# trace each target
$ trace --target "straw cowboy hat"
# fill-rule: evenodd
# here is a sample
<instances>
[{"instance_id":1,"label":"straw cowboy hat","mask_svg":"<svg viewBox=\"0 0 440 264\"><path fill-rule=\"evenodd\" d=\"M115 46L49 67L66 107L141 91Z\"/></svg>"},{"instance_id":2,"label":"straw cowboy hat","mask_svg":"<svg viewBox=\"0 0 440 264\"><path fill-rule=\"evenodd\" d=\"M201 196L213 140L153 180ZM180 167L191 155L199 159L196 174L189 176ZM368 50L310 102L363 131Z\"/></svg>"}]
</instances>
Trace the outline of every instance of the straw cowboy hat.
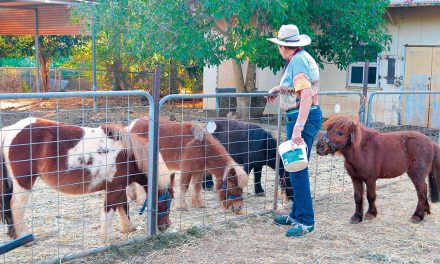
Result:
<instances>
[{"instance_id":1,"label":"straw cowboy hat","mask_svg":"<svg viewBox=\"0 0 440 264\"><path fill-rule=\"evenodd\" d=\"M294 47L300 47L308 45L311 43L311 38L307 35L303 34L299 34L299 31L297 26L290 24L288 25L282 25L280 29L276 38L272 38L266 39L269 41L278 44L278 45Z\"/></svg>"}]
</instances>

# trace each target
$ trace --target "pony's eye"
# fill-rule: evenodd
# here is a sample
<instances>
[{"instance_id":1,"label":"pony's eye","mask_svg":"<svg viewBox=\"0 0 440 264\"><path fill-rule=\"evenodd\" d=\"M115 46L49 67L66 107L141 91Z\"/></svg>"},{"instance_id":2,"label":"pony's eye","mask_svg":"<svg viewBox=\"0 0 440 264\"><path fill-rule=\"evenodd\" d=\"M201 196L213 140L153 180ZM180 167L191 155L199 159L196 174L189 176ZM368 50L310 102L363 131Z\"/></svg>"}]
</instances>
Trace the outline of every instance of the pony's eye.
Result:
<instances>
[{"instance_id":1,"label":"pony's eye","mask_svg":"<svg viewBox=\"0 0 440 264\"><path fill-rule=\"evenodd\" d=\"M340 136L342 136L344 133L341 131L339 131L338 134Z\"/></svg>"}]
</instances>

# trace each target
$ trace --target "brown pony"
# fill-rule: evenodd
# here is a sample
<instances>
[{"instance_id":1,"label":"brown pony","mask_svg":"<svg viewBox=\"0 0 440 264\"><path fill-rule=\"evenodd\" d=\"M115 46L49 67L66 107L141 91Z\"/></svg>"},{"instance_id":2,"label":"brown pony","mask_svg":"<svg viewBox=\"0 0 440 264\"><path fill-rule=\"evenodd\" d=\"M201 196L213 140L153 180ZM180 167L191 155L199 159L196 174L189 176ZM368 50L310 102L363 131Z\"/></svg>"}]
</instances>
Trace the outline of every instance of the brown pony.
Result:
<instances>
[{"instance_id":1,"label":"brown pony","mask_svg":"<svg viewBox=\"0 0 440 264\"><path fill-rule=\"evenodd\" d=\"M15 238L23 236L29 233L24 216L26 205L33 186L39 176L45 183L56 190L67 194L78 195L100 191L106 191L102 219L102 230L104 239L112 240L118 238L111 224L116 210L118 211L123 233L131 232L135 229L129 217L126 190L128 184L137 183L146 187L147 183L148 159L148 141L142 138L129 133L125 127L115 125L103 124L96 128L83 127L37 118L30 117L21 120L10 126L1 129L1 180L0 193L2 200L0 207L2 213L3 221L8 224L8 233L10 237ZM172 200L173 194L172 186L174 177L165 166L161 166L158 170L170 177L162 177L158 184L160 189L158 194L167 193L166 197ZM158 201L158 220L159 230L165 230L170 224L168 200Z\"/></svg>"},{"instance_id":2,"label":"brown pony","mask_svg":"<svg viewBox=\"0 0 440 264\"><path fill-rule=\"evenodd\" d=\"M243 204L243 187L247 185L248 177L243 168L236 163L222 145L210 134L204 131L202 127L194 123L185 122L181 123L173 122L163 119L160 122L160 136L159 145L160 151L167 166L171 171L181 171L180 190L179 198L174 207L176 209L186 208L185 195L191 181L193 190L191 194L193 207L199 207L203 206L200 194L203 177L207 172L215 176L216 182L216 189L219 190L219 198L224 210L229 208L234 212L239 213ZM147 137L148 131L149 119L142 118L134 121L130 126L130 132Z\"/></svg>"},{"instance_id":3,"label":"brown pony","mask_svg":"<svg viewBox=\"0 0 440 264\"><path fill-rule=\"evenodd\" d=\"M365 220L370 220L377 216L377 210L375 205L376 195L376 180L380 178L393 178L401 175L406 172L415 186L418 198L418 204L410 222L417 223L424 219L425 213L430 214L430 209L427 197L427 186L425 181L429 174L430 195L432 202L439 202L440 198L440 147L423 134L415 131L406 131L386 133L382 134L362 126L354 119L342 116L335 116L324 122L327 132L317 144L317 154L324 155L338 153L342 154L345 160L344 165L352 180L354 191L354 197L356 209L350 220L354 223L362 222L363 216L363 196L364 190L363 183L366 183L369 208L365 215Z\"/></svg>"}]
</instances>

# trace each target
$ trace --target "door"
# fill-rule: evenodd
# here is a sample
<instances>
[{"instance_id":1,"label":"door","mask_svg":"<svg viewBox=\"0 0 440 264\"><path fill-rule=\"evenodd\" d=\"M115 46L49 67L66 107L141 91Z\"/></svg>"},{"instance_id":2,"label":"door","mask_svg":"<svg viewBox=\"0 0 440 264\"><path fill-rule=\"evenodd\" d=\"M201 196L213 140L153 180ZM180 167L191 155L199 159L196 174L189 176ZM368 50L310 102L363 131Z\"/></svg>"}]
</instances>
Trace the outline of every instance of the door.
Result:
<instances>
[{"instance_id":1,"label":"door","mask_svg":"<svg viewBox=\"0 0 440 264\"><path fill-rule=\"evenodd\" d=\"M440 47L434 47L433 50L432 64L431 83L431 91L440 91ZM429 123L429 127L433 127L439 129L440 129L440 94L430 96L430 108Z\"/></svg>"},{"instance_id":2,"label":"door","mask_svg":"<svg viewBox=\"0 0 440 264\"><path fill-rule=\"evenodd\" d=\"M435 90L440 91L439 83L440 73L440 47L406 47L404 90L407 91L426 91ZM407 95L403 97L403 111L402 115L403 123L409 125L425 127L433 127L440 128L440 119L439 115L440 105L440 95Z\"/></svg>"}]
</instances>

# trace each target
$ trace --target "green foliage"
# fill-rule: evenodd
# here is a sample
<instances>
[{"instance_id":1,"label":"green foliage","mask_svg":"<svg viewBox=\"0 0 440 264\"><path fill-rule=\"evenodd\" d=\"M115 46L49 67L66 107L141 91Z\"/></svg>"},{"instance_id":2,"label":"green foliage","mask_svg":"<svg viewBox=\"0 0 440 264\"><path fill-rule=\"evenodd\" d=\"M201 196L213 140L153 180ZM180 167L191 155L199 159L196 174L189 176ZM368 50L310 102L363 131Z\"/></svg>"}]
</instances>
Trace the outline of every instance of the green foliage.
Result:
<instances>
[{"instance_id":1,"label":"green foliage","mask_svg":"<svg viewBox=\"0 0 440 264\"><path fill-rule=\"evenodd\" d=\"M23 92L28 93L32 92L31 91L30 87L29 86L25 80L22 80L22 88Z\"/></svg>"},{"instance_id":2,"label":"green foliage","mask_svg":"<svg viewBox=\"0 0 440 264\"><path fill-rule=\"evenodd\" d=\"M28 57L35 53L34 52L34 41L32 36L0 36L0 57L4 58L7 57L9 58Z\"/></svg>"},{"instance_id":3,"label":"green foliage","mask_svg":"<svg viewBox=\"0 0 440 264\"><path fill-rule=\"evenodd\" d=\"M69 57L74 50L81 49L83 45L87 43L89 36L40 36L39 39L40 50L41 56L48 58L52 61L65 57ZM0 36L0 57L6 58L35 57L35 44L33 36Z\"/></svg>"},{"instance_id":4,"label":"green foliage","mask_svg":"<svg viewBox=\"0 0 440 264\"><path fill-rule=\"evenodd\" d=\"M108 54L116 53L121 55L125 62L134 61L145 65L161 61L153 58L174 59L185 65L192 63L199 65L216 65L226 58L238 61L248 60L260 67L268 67L277 71L283 63L274 44L269 43L266 39L275 35L279 27L283 24L293 23L299 27L301 32L310 35L313 41L306 49L317 58L318 62L331 61L341 68L345 67L352 62L370 59L361 44L365 44L374 54L383 50L390 43L390 37L386 34L384 24L384 13L389 0L361 0L357 1L325 0L316 1L302 0L278 0L274 1L262 0L180 0L174 1L152 0L102 0L96 5L84 5L75 11L78 16L95 17L95 30L109 42L105 43Z\"/></svg>"}]
</instances>

